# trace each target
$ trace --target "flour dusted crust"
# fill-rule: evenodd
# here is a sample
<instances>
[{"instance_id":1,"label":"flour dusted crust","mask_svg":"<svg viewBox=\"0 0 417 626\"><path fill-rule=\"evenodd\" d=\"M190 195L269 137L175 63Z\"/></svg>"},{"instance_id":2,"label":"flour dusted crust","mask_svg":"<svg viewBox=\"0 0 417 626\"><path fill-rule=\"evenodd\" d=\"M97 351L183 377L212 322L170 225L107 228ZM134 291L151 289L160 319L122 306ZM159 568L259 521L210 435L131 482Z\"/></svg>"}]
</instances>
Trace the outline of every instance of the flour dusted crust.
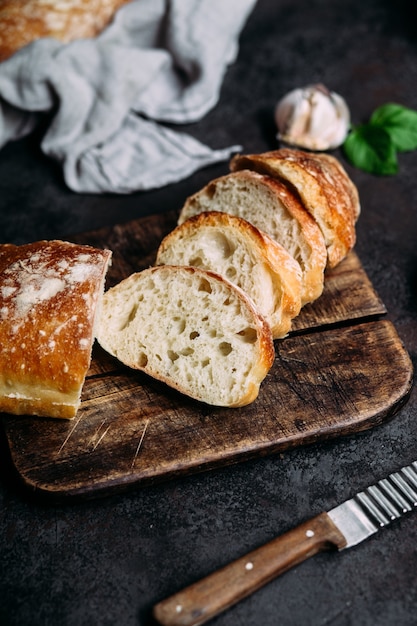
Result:
<instances>
[{"instance_id":1,"label":"flour dusted crust","mask_svg":"<svg viewBox=\"0 0 417 626\"><path fill-rule=\"evenodd\" d=\"M211 270L223 276L238 286L249 295L270 325L274 339L281 338L290 332L292 319L301 311L301 269L297 261L280 245L247 221L234 215L214 211L201 213L188 219L168 234L161 243L157 253L156 264L193 266Z\"/></svg>"},{"instance_id":2,"label":"flour dusted crust","mask_svg":"<svg viewBox=\"0 0 417 626\"><path fill-rule=\"evenodd\" d=\"M230 161L230 170L235 171L243 169L250 169L260 173L275 177L283 181L297 193L303 205L312 215L321 229L325 239L328 256L328 267L335 267L354 246L356 239L355 223L360 211L357 191L341 164L332 156L319 153L310 153L299 150L287 148L258 154L237 155Z\"/></svg>"},{"instance_id":3,"label":"flour dusted crust","mask_svg":"<svg viewBox=\"0 0 417 626\"><path fill-rule=\"evenodd\" d=\"M45 37L52 37L66 44L74 39L95 37L107 26L118 9L131 0L0 0L0 61L6 60L19 49L37 39Z\"/></svg>"},{"instance_id":4,"label":"flour dusted crust","mask_svg":"<svg viewBox=\"0 0 417 626\"><path fill-rule=\"evenodd\" d=\"M111 255L110 251L55 240L38 242L19 246L8 244L0 245L0 411L16 414L28 414L51 417L73 418L79 408L81 391L91 359L91 352L95 334L96 313L104 288L104 280Z\"/></svg>"},{"instance_id":5,"label":"flour dusted crust","mask_svg":"<svg viewBox=\"0 0 417 626\"><path fill-rule=\"evenodd\" d=\"M317 299L323 291L324 275L327 259L326 245L319 226L294 193L283 183L271 177L249 170L243 170L230 173L214 180L186 200L181 210L178 221L179 225L190 217L206 211L220 211L241 217L251 223L285 248L299 264L302 270L302 291L301 295L302 305Z\"/></svg>"},{"instance_id":6,"label":"flour dusted crust","mask_svg":"<svg viewBox=\"0 0 417 626\"><path fill-rule=\"evenodd\" d=\"M260 384L273 364L275 353L270 327L244 292L217 274L197 268L182 266L156 266L131 275L105 293L97 338L103 348L129 367L141 370L192 398L215 406L239 407L254 401L259 393Z\"/></svg>"}]
</instances>

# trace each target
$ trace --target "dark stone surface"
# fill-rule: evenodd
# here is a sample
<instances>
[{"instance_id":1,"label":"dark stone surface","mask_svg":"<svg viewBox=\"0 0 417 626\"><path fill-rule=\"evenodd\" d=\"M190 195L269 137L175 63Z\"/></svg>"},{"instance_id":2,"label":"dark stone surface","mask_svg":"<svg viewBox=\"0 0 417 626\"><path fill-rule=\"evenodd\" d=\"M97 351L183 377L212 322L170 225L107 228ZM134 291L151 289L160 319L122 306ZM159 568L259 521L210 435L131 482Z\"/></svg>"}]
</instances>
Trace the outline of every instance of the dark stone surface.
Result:
<instances>
[{"instance_id":1,"label":"dark stone surface","mask_svg":"<svg viewBox=\"0 0 417 626\"><path fill-rule=\"evenodd\" d=\"M414 390L408 403L390 422L364 433L144 489L99 501L57 504L38 501L21 489L13 473L3 441L0 453L0 624L10 626L149 625L152 604L322 510L327 510L363 487L417 458L417 396ZM292 88L319 80L346 97L355 124L366 120L377 106L393 100L417 110L417 63L416 14L413 2L386 0L260 0L242 35L239 58L227 73L219 104L200 122L185 129L216 148L240 142L247 151L261 151L276 146L272 110L277 99ZM222 626L414 626L417 622L417 523L411 514L358 547L338 554L328 552L303 563L212 622ZM226 163L208 168L180 183L156 191L122 196L76 195L64 187L58 168L39 153L37 136L6 146L0 153L0 241L22 242L42 238L69 237L74 233L182 206L183 199L210 179L227 171ZM417 152L400 155L400 171L395 177L379 178L346 166L358 186L362 202L362 214L358 224L357 252L415 364L417 347Z\"/></svg>"}]
</instances>

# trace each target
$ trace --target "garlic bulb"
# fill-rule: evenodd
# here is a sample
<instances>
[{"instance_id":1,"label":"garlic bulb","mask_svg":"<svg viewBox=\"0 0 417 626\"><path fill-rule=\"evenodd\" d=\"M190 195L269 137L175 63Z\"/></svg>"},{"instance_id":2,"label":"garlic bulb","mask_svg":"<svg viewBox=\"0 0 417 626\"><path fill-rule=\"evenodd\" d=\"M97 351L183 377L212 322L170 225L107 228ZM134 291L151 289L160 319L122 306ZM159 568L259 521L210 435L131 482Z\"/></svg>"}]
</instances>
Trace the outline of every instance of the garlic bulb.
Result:
<instances>
[{"instance_id":1,"label":"garlic bulb","mask_svg":"<svg viewBox=\"0 0 417 626\"><path fill-rule=\"evenodd\" d=\"M339 95L328 90L324 85L318 84L296 89L290 92L279 101L275 110L275 120L279 131L277 138L288 144L318 151L336 148L343 143L349 130L350 122L350 112L344 99Z\"/></svg>"}]
</instances>

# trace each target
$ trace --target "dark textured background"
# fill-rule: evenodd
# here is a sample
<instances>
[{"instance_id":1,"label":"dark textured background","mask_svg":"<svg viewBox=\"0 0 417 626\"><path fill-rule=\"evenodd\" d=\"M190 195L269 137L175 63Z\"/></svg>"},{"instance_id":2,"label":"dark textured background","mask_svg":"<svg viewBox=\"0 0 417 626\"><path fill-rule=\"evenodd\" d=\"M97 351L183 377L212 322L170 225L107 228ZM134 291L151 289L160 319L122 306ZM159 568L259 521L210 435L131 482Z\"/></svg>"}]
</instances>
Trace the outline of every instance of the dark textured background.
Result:
<instances>
[{"instance_id":1,"label":"dark textured background","mask_svg":"<svg viewBox=\"0 0 417 626\"><path fill-rule=\"evenodd\" d=\"M407 405L389 422L365 433L186 478L99 501L57 504L41 502L20 488L13 475L3 441L0 456L0 625L20 626L149 625L152 604L324 509L331 508L361 488L417 458L417 396L414 390ZM412 1L398 0L260 0L242 34L238 60L227 72L219 104L200 122L183 129L215 147L241 143L246 151L261 151L275 147L273 108L277 99L292 88L319 81L346 97L355 123L365 122L376 107L391 100L417 109L417 20ZM212 622L219 626L414 626L417 622L417 518L409 515L355 549L338 554L326 552L295 568ZM40 154L38 136L6 146L0 153L0 241L24 242L41 238L71 238L71 234L149 214L179 208L185 197L214 177L227 172L227 163L208 168L177 184L155 191L124 196L76 195L64 187L58 168ZM400 155L400 171L395 177L379 178L351 168L337 151L359 189L363 211L357 227L357 252L415 364L417 345L417 152Z\"/></svg>"}]
</instances>

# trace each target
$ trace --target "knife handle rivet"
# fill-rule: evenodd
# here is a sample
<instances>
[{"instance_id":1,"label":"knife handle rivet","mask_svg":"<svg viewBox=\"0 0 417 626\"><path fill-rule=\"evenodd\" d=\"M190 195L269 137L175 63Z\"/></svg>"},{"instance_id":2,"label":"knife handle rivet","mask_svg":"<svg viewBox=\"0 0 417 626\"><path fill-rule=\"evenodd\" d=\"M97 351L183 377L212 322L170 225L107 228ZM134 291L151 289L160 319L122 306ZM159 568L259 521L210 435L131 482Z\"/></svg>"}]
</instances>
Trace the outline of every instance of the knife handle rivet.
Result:
<instances>
[{"instance_id":1,"label":"knife handle rivet","mask_svg":"<svg viewBox=\"0 0 417 626\"><path fill-rule=\"evenodd\" d=\"M252 562L247 562L245 566L245 569L248 570L252 570L254 566Z\"/></svg>"},{"instance_id":2,"label":"knife handle rivet","mask_svg":"<svg viewBox=\"0 0 417 626\"><path fill-rule=\"evenodd\" d=\"M314 536L314 534L315 534L313 530L310 529L306 531L306 536L310 538Z\"/></svg>"},{"instance_id":3,"label":"knife handle rivet","mask_svg":"<svg viewBox=\"0 0 417 626\"><path fill-rule=\"evenodd\" d=\"M176 613L181 613L183 608L182 605L177 605L175 609L176 611Z\"/></svg>"}]
</instances>

